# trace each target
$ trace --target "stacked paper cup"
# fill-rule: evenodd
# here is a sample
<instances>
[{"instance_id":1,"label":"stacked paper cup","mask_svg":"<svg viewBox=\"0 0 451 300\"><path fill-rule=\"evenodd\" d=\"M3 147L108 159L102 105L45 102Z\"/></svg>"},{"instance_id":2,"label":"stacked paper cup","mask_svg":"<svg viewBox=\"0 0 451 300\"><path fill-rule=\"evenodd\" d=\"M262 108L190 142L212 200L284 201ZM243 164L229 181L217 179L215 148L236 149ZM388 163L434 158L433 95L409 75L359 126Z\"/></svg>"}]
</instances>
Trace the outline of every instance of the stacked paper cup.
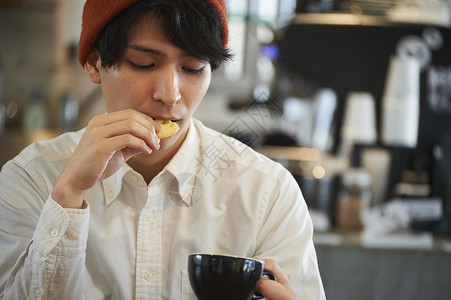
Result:
<instances>
[{"instance_id":1,"label":"stacked paper cup","mask_svg":"<svg viewBox=\"0 0 451 300\"><path fill-rule=\"evenodd\" d=\"M381 138L383 145L391 146L415 148L417 144L419 119L419 102L420 62L415 58L409 57L391 56L387 74L382 103Z\"/></svg>"},{"instance_id":2,"label":"stacked paper cup","mask_svg":"<svg viewBox=\"0 0 451 300\"><path fill-rule=\"evenodd\" d=\"M359 91L350 91L347 96L344 117L344 121L341 134L344 141L353 144L357 143L362 144L374 144L377 138L375 116L375 104L374 98L371 93Z\"/></svg>"}]
</instances>

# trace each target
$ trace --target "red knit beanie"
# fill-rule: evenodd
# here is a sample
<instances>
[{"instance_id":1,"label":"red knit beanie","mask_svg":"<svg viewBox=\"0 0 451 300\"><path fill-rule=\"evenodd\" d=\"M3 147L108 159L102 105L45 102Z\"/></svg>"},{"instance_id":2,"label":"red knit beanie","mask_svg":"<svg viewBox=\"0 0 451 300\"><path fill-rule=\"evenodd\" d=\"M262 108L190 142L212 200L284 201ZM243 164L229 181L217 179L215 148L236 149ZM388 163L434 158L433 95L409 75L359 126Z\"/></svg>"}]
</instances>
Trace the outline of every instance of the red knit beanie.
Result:
<instances>
[{"instance_id":1,"label":"red knit beanie","mask_svg":"<svg viewBox=\"0 0 451 300\"><path fill-rule=\"evenodd\" d=\"M87 0L84 7L82 18L82 29L79 44L79 61L82 66L84 66L88 55L92 50L97 39L102 30L110 21L113 18L119 13L140 0ZM228 34L227 13L225 0L204 0L215 7L220 17L220 21L223 31L222 42L223 40L223 47L226 48L228 41Z\"/></svg>"}]
</instances>

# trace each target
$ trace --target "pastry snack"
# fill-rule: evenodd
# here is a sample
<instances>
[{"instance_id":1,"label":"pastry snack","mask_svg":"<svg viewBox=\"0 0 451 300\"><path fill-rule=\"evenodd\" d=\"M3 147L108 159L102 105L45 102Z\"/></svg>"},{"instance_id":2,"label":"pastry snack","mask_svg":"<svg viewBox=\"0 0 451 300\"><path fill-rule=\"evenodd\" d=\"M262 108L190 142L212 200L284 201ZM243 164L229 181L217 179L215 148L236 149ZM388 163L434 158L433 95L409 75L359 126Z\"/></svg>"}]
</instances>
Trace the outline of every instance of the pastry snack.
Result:
<instances>
[{"instance_id":1,"label":"pastry snack","mask_svg":"<svg viewBox=\"0 0 451 300\"><path fill-rule=\"evenodd\" d=\"M180 129L178 125L175 123L169 120L165 121L157 119L158 120L154 120L161 126L161 130L157 133L157 137L161 139L163 139L173 135L174 134Z\"/></svg>"}]
</instances>

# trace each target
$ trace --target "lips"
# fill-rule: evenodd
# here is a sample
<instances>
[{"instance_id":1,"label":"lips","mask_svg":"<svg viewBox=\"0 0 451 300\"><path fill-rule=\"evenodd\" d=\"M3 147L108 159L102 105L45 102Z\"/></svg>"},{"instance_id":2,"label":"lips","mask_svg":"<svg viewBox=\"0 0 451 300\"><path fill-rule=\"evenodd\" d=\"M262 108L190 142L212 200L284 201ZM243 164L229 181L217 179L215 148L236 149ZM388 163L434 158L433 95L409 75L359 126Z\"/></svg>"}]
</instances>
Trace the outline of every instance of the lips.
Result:
<instances>
[{"instance_id":1,"label":"lips","mask_svg":"<svg viewBox=\"0 0 451 300\"><path fill-rule=\"evenodd\" d=\"M153 120L158 120L167 121L169 120L175 123L181 122L180 121L180 119L168 117L153 117L152 116Z\"/></svg>"}]
</instances>

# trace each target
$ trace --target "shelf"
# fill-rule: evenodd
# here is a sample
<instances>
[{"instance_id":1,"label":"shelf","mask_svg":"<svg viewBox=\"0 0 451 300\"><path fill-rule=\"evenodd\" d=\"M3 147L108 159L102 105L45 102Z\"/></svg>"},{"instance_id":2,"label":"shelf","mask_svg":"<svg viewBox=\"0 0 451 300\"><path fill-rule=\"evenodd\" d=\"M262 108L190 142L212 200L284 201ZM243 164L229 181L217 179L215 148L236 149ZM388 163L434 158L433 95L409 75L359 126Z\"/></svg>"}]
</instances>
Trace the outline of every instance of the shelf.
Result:
<instances>
[{"instance_id":1,"label":"shelf","mask_svg":"<svg viewBox=\"0 0 451 300\"><path fill-rule=\"evenodd\" d=\"M387 239L378 241L375 238L372 243L368 243L368 240L365 240L360 230L351 230L339 228L332 228L331 230L323 232L315 232L314 237L315 245L323 247L356 248L392 251L405 251L412 250L445 253L451 253L451 237L447 236L436 235L426 232L415 234L419 237L417 242L413 241L414 232L407 232L404 234L397 234L400 238L404 237L404 239L394 243L392 238L387 243ZM432 243L425 243L425 239L431 239ZM395 234L390 237L393 238Z\"/></svg>"},{"instance_id":2,"label":"shelf","mask_svg":"<svg viewBox=\"0 0 451 300\"><path fill-rule=\"evenodd\" d=\"M435 20L430 18L418 19L414 21L412 20L408 21L398 20L384 16L378 16L347 13L300 13L295 15L292 22L293 24L316 25L335 25L352 26L354 25L367 26L420 26L428 25L435 26L448 27L450 25L441 20Z\"/></svg>"}]
</instances>

